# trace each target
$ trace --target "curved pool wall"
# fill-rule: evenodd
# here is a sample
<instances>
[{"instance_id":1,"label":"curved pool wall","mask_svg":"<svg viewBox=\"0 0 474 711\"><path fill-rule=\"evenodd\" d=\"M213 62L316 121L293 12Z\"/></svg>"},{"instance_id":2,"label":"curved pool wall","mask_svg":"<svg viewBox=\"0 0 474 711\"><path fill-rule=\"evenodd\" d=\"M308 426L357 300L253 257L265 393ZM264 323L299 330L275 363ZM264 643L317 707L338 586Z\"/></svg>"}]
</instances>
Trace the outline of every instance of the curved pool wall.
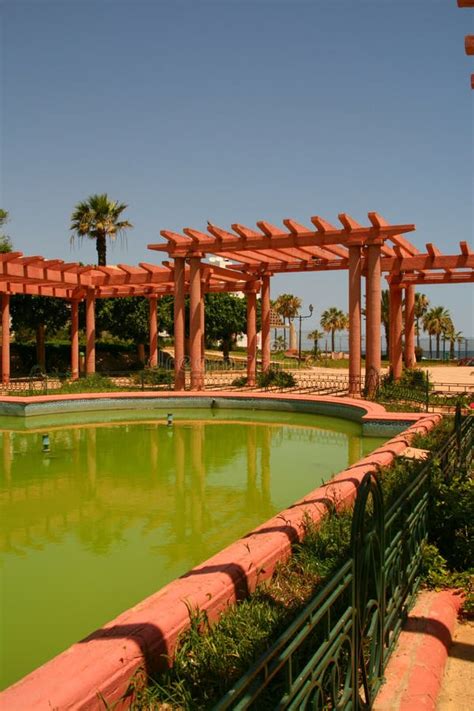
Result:
<instances>
[{"instance_id":1,"label":"curved pool wall","mask_svg":"<svg viewBox=\"0 0 474 711\"><path fill-rule=\"evenodd\" d=\"M5 397L0 400L0 416L19 417L27 417L75 412L87 412L126 409L160 409L197 408L201 409L226 408L252 410L275 410L317 414L342 418L361 423L363 436L389 437L406 429L409 425L423 417L421 413L387 413L384 407L379 404L358 399L325 396L321 397L308 395L264 393L252 394L220 391L205 393L180 392L175 394L146 392L142 393L95 393L71 395L53 395L18 397Z\"/></svg>"},{"instance_id":2,"label":"curved pool wall","mask_svg":"<svg viewBox=\"0 0 474 711\"><path fill-rule=\"evenodd\" d=\"M249 409L279 409L342 416L361 422L372 434L404 430L367 456L338 474L327 484L314 490L293 505L138 604L36 670L0 694L0 707L11 711L63 709L103 709L103 697L109 703L119 702L118 708L128 708L129 701L120 702L134 678L139 682L143 671L154 672L166 655L172 655L178 636L189 624L189 607L205 610L212 622L229 605L249 594L257 584L271 576L276 564L290 555L291 545L302 537L304 517L309 514L316 523L325 515L328 498L342 508L353 503L358 485L367 471L388 464L409 445L414 434L428 432L441 417L401 413L387 413L380 405L344 398L259 394L251 396L219 393L196 397L192 394L138 396L125 393L115 398L107 394L96 397L47 396L40 398L5 398L1 403L13 416L47 414L73 408L96 410L117 406L129 409L134 399L142 410L145 399L161 408L169 405L208 408L214 399L214 407L239 406Z\"/></svg>"}]
</instances>

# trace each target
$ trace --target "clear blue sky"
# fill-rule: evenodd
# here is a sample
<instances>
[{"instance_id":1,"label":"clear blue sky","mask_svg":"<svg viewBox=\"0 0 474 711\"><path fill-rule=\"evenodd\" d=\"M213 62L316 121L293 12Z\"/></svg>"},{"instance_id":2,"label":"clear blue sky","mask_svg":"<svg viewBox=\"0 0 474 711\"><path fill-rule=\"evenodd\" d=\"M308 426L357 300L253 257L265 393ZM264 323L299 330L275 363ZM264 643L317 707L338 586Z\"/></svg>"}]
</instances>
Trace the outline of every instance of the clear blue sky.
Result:
<instances>
[{"instance_id":1,"label":"clear blue sky","mask_svg":"<svg viewBox=\"0 0 474 711\"><path fill-rule=\"evenodd\" d=\"M474 30L474 11L457 9L456 0L252 0L182 0L157 2L4 0L2 10L1 206L11 213L9 228L15 247L27 253L91 262L96 259L92 243L70 251L68 228L73 205L93 192L103 192L130 205L126 215L135 224L126 249L116 245L109 261L155 261L158 255L145 249L148 242L158 241L159 229L204 228L207 220L225 227L236 221L252 225L260 218L276 223L288 216L307 224L314 213L334 222L343 210L364 222L367 211L376 210L391 221L416 222L415 244L433 241L444 251L456 251L459 239L473 240L473 96L468 80L474 64L464 53L463 37ZM315 306L316 318L330 304L346 308L347 290L344 274L279 275L273 282L273 295L289 290ZM473 336L473 286L466 285L425 288L434 305L443 304L451 309L457 328Z\"/></svg>"}]
</instances>

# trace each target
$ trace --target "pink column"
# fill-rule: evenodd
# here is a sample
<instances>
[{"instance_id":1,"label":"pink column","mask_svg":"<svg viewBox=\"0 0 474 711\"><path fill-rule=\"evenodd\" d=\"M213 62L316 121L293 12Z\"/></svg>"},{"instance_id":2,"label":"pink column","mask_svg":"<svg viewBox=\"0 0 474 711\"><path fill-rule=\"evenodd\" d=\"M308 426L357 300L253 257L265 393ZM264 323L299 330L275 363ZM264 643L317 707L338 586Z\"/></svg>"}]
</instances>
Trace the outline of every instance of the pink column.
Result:
<instances>
[{"instance_id":1,"label":"pink column","mask_svg":"<svg viewBox=\"0 0 474 711\"><path fill-rule=\"evenodd\" d=\"M402 374L402 334L403 330L402 315L402 290L398 285L390 284L389 294L390 302L390 365L394 380L399 380Z\"/></svg>"},{"instance_id":2,"label":"pink column","mask_svg":"<svg viewBox=\"0 0 474 711\"><path fill-rule=\"evenodd\" d=\"M2 381L4 384L8 384L10 379L10 294L3 293L1 298L2 346L2 356L1 360L2 364Z\"/></svg>"},{"instance_id":3,"label":"pink column","mask_svg":"<svg viewBox=\"0 0 474 711\"><path fill-rule=\"evenodd\" d=\"M185 286L184 273L185 261L184 257L176 257L174 261L174 276L175 280L174 287L174 359L175 381L175 390L185 390L185 341Z\"/></svg>"},{"instance_id":4,"label":"pink column","mask_svg":"<svg viewBox=\"0 0 474 711\"><path fill-rule=\"evenodd\" d=\"M249 386L254 387L256 382L257 352L257 328L256 323L257 305L256 290L249 290L246 297L247 301L247 382Z\"/></svg>"},{"instance_id":5,"label":"pink column","mask_svg":"<svg viewBox=\"0 0 474 711\"><path fill-rule=\"evenodd\" d=\"M95 334L95 294L93 290L88 290L86 297L86 374L89 375L95 373Z\"/></svg>"},{"instance_id":6,"label":"pink column","mask_svg":"<svg viewBox=\"0 0 474 711\"><path fill-rule=\"evenodd\" d=\"M405 364L406 368L413 368L416 362L415 353L415 288L412 284L405 288Z\"/></svg>"},{"instance_id":7,"label":"pink column","mask_svg":"<svg viewBox=\"0 0 474 711\"><path fill-rule=\"evenodd\" d=\"M149 348L150 352L149 357L149 361L150 367L157 367L158 363L158 334L157 311L157 297L152 295L149 299Z\"/></svg>"},{"instance_id":8,"label":"pink column","mask_svg":"<svg viewBox=\"0 0 474 711\"><path fill-rule=\"evenodd\" d=\"M79 380L79 302L76 298L71 301L71 372L72 380Z\"/></svg>"},{"instance_id":9,"label":"pink column","mask_svg":"<svg viewBox=\"0 0 474 711\"><path fill-rule=\"evenodd\" d=\"M366 389L369 396L373 395L377 387L381 364L381 244L369 244L367 248L366 302Z\"/></svg>"},{"instance_id":10,"label":"pink column","mask_svg":"<svg viewBox=\"0 0 474 711\"><path fill-rule=\"evenodd\" d=\"M350 245L349 248L349 361L349 394L354 395L360 395L361 386L361 280L361 245Z\"/></svg>"},{"instance_id":11,"label":"pink column","mask_svg":"<svg viewBox=\"0 0 474 711\"><path fill-rule=\"evenodd\" d=\"M201 358L202 342L201 319L201 257L194 256L189 259L190 269L190 348L191 370L191 390L202 390L202 379Z\"/></svg>"},{"instance_id":12,"label":"pink column","mask_svg":"<svg viewBox=\"0 0 474 711\"><path fill-rule=\"evenodd\" d=\"M204 387L205 377L205 294L206 282L203 280L201 280L201 289L200 312L201 343L201 377L202 387Z\"/></svg>"},{"instance_id":13,"label":"pink column","mask_svg":"<svg viewBox=\"0 0 474 711\"><path fill-rule=\"evenodd\" d=\"M270 276L265 274L262 278L261 299L261 317L262 355L262 371L265 372L270 368Z\"/></svg>"}]
</instances>

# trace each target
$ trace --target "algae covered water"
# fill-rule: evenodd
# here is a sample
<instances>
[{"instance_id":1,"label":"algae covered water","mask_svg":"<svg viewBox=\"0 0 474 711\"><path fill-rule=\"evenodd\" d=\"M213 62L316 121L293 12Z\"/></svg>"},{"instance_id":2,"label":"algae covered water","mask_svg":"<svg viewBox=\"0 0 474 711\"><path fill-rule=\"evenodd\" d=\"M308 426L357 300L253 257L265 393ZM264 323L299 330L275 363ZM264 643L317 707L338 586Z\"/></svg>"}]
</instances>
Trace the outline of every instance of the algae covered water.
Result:
<instances>
[{"instance_id":1,"label":"algae covered water","mask_svg":"<svg viewBox=\"0 0 474 711\"><path fill-rule=\"evenodd\" d=\"M165 410L95 413L19 419L0 417L0 550L2 555L0 617L1 689L7 686L125 610L280 511L377 446L384 440L362 437L360 425L340 419L282 412L245 412L241 410L175 410L173 426L168 426ZM44 441L45 433L49 439L49 452Z\"/></svg>"}]
</instances>

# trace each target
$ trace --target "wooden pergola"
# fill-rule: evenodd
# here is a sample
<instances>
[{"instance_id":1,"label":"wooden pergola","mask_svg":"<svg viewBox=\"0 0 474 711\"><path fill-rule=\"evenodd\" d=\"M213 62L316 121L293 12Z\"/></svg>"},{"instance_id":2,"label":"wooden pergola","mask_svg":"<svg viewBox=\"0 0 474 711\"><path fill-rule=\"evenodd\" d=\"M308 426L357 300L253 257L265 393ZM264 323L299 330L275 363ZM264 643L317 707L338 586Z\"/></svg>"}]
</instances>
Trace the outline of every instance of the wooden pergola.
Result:
<instances>
[{"instance_id":1,"label":"wooden pergola","mask_svg":"<svg viewBox=\"0 0 474 711\"><path fill-rule=\"evenodd\" d=\"M474 55L474 35L467 35L465 38L465 50L466 54L471 56ZM474 0L457 0L459 8L474 8ZM474 89L474 72L471 76L471 88Z\"/></svg>"},{"instance_id":2,"label":"wooden pergola","mask_svg":"<svg viewBox=\"0 0 474 711\"><path fill-rule=\"evenodd\" d=\"M261 220L255 230L240 224L233 224L231 232L209 223L205 232L187 228L180 234L163 229L164 242L148 245L151 250L165 252L169 259L158 265L141 262L136 266L122 264L105 267L87 266L14 252L0 255L0 284L3 344L2 351L2 382L7 383L10 377L10 298L12 294L28 294L64 298L71 304L71 372L74 379L79 378L79 302L86 301L86 374L95 373L95 302L97 298L146 297L149 301L150 366L158 363L157 299L166 294L174 295L175 390L185 388L185 295L190 294L190 340L191 388L199 391L204 385L205 293L244 292L247 302L247 375L249 387L255 385L257 365L257 295L260 294L262 315L262 370L270 368L270 279L280 273L348 270L349 350L349 371L350 393L355 396L361 392L361 344L362 276L365 280L366 308L366 382L377 383L381 364L381 278L385 273L390 289L390 363L395 380L401 376L404 359L407 368L415 364L414 306L416 285L474 282L474 255L465 241L460 243L459 254L445 255L430 242L423 253L402 235L415 230L414 224L388 224L378 213L370 212L368 225L362 226L345 213L340 214L338 228L317 215L311 218L311 227L302 225L291 219L284 220L283 229ZM209 254L229 260L224 268L205 261ZM403 348L403 293L405 297L404 353Z\"/></svg>"},{"instance_id":3,"label":"wooden pergola","mask_svg":"<svg viewBox=\"0 0 474 711\"><path fill-rule=\"evenodd\" d=\"M67 300L71 307L71 372L73 380L79 378L79 302L86 301L86 350L85 367L87 375L95 372L95 299L100 298L116 298L132 296L147 297L149 304L150 366L158 365L158 340L157 301L162 295L174 293L175 277L175 266L165 262L162 266L145 263L134 266L122 264L107 267L85 266L75 263L66 263L61 260L48 260L38 256L24 256L22 252L0 253L0 283L2 339L2 383L8 383L10 378L10 296L16 294L23 294L61 298ZM252 274L243 274L235 270L230 270L206 263L201 270L203 292L239 291L257 278ZM186 268L183 275L186 283L190 283L190 269Z\"/></svg>"},{"instance_id":4,"label":"wooden pergola","mask_svg":"<svg viewBox=\"0 0 474 711\"><path fill-rule=\"evenodd\" d=\"M284 229L263 221L257 223L258 231L237 223L228 231L209 223L205 232L187 228L180 234L166 230L160 231L166 242L148 245L151 250L166 252L174 261L175 389L183 389L185 384L184 299L187 283L184 267L189 266L191 388L200 389L203 383L203 361L200 348L203 330L201 273L206 255L214 255L228 259L227 270L254 276L256 280L246 284L247 306L247 375L249 385L255 385L256 369L256 295L260 288L262 316L262 367L265 372L270 367L270 279L273 274L292 272L347 270L349 286L349 378L351 395L359 395L361 388L361 282L364 275L366 288L366 378L377 384L381 365L381 275L386 272L390 290L390 363L395 380L401 376L403 364L403 334L402 297L405 290L405 341L404 358L407 368L415 364L414 306L416 284L474 282L474 256L466 242L460 242L460 254L444 255L431 243L426 245L426 252L422 252L402 235L415 229L414 224L388 224L378 213L369 212L369 225L363 226L345 213L339 215L340 227L334 226L319 216L311 217L312 227L302 225L291 219L284 220Z\"/></svg>"}]
</instances>

